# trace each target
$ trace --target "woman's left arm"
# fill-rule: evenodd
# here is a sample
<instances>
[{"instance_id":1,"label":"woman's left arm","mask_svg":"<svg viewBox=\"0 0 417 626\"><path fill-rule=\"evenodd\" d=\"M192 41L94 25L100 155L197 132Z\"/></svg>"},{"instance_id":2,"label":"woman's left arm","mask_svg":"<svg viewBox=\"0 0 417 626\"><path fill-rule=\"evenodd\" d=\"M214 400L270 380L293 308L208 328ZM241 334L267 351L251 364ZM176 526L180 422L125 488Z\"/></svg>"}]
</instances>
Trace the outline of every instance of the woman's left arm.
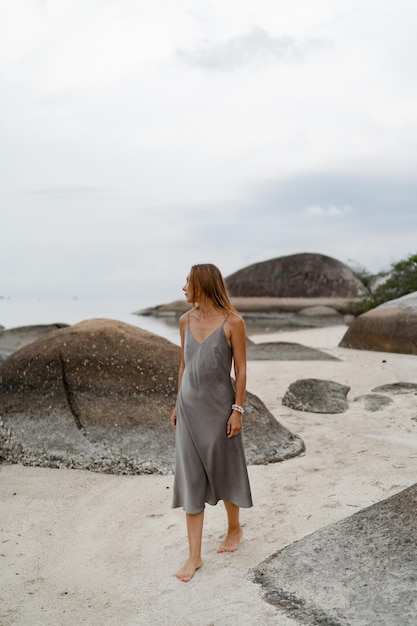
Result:
<instances>
[{"instance_id":1,"label":"woman's left arm","mask_svg":"<svg viewBox=\"0 0 417 626\"><path fill-rule=\"evenodd\" d=\"M230 325L230 339L233 355L235 379L235 404L240 407L243 407L246 390L246 330L244 321L239 317L233 316ZM228 437L232 437L238 434L242 428L242 413L235 409L233 409L227 424L227 433Z\"/></svg>"}]
</instances>

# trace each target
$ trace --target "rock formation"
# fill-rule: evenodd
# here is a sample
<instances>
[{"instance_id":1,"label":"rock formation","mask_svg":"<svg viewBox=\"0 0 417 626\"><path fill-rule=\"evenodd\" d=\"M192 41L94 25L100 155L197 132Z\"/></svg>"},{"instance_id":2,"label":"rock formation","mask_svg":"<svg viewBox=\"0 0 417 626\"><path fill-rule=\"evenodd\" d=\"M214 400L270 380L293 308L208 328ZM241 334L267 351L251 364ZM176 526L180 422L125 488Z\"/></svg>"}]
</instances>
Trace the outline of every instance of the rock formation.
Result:
<instances>
[{"instance_id":1,"label":"rock formation","mask_svg":"<svg viewBox=\"0 0 417 626\"><path fill-rule=\"evenodd\" d=\"M0 365L0 440L4 449L0 454L5 460L34 465L85 468L103 472L122 473L172 472L174 462L174 432L168 420L176 400L180 348L163 338L125 323L111 320L93 319L65 328L52 331L14 353ZM302 440L288 431L277 422L258 398L248 392L245 416L245 442L248 463L270 463L294 456L305 448Z\"/></svg>"},{"instance_id":2,"label":"rock formation","mask_svg":"<svg viewBox=\"0 0 417 626\"><path fill-rule=\"evenodd\" d=\"M394 383L388 383L377 387L373 389L372 388L372 392L386 393L390 393L394 395L412 393L417 393L417 383L401 382L396 382Z\"/></svg>"},{"instance_id":3,"label":"rock formation","mask_svg":"<svg viewBox=\"0 0 417 626\"><path fill-rule=\"evenodd\" d=\"M303 360L331 360L338 361L337 357L335 357L320 350L302 345L297 343L285 342L269 342L255 343L247 338L247 357L248 361L266 360L294 361Z\"/></svg>"},{"instance_id":4,"label":"rock formation","mask_svg":"<svg viewBox=\"0 0 417 626\"><path fill-rule=\"evenodd\" d=\"M319 624L329 626L353 625L358 626L411 626L417 623L417 596L415 592L417 545L415 537L415 512L417 504L417 484L395 495L334 524L321 529L273 554L252 571L253 581L261 585L264 599L283 610L300 624L315 626Z\"/></svg>"},{"instance_id":5,"label":"rock formation","mask_svg":"<svg viewBox=\"0 0 417 626\"><path fill-rule=\"evenodd\" d=\"M282 404L291 408L298 410L319 413L342 413L346 411L348 407L346 397L351 387L332 381L315 379L303 379L290 384L282 400Z\"/></svg>"},{"instance_id":6,"label":"rock formation","mask_svg":"<svg viewBox=\"0 0 417 626\"><path fill-rule=\"evenodd\" d=\"M357 317L349 327L339 345L346 348L370 350L417 355L417 293L413 293L385 303Z\"/></svg>"},{"instance_id":7,"label":"rock formation","mask_svg":"<svg viewBox=\"0 0 417 626\"><path fill-rule=\"evenodd\" d=\"M365 394L354 398L354 402L362 402L365 410L370 412L374 412L382 410L391 404L392 404L393 400L387 397L380 394L375 394L371 393L369 394Z\"/></svg>"},{"instance_id":8,"label":"rock formation","mask_svg":"<svg viewBox=\"0 0 417 626\"><path fill-rule=\"evenodd\" d=\"M356 297L367 292L366 288L348 266L333 258L321 254L303 253L278 258L254 264L240 270L226 278L227 285L231 296L258 297L300 298L334 297Z\"/></svg>"},{"instance_id":9,"label":"rock formation","mask_svg":"<svg viewBox=\"0 0 417 626\"><path fill-rule=\"evenodd\" d=\"M282 400L282 404L296 410L318 413L342 413L348 410L347 395L351 388L333 381L314 379L302 379L290 384ZM385 394L397 395L411 393L417 394L417 384L408 382L395 382L385 384L372 389L371 392L355 397L353 401L362 403L365 410L371 412L381 411L393 404L394 400Z\"/></svg>"},{"instance_id":10,"label":"rock formation","mask_svg":"<svg viewBox=\"0 0 417 626\"><path fill-rule=\"evenodd\" d=\"M326 318L331 317L336 317L343 324L343 316L337 311L333 308L328 306L318 305L314 305L316 306L307 307L299 311L299 315L310 317L322 317Z\"/></svg>"}]
</instances>

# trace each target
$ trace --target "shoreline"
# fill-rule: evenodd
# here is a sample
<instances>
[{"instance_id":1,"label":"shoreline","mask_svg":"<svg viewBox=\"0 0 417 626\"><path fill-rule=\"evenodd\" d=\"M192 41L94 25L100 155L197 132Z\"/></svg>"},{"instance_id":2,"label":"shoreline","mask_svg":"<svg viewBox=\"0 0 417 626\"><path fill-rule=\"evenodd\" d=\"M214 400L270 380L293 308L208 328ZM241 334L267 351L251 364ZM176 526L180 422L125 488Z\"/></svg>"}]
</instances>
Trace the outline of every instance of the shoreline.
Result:
<instances>
[{"instance_id":1,"label":"shoreline","mask_svg":"<svg viewBox=\"0 0 417 626\"><path fill-rule=\"evenodd\" d=\"M230 299L232 304L239 312L251 315L270 313L270 314L289 313L297 313L304 309L318 306L329 307L342 314L348 314L350 305L360 299L358 298L327 297L307 298L289 298L267 297L231 297ZM172 316L178 316L191 309L190 305L184 300L176 300L171 302L146 308L136 312L137 315Z\"/></svg>"},{"instance_id":2,"label":"shoreline","mask_svg":"<svg viewBox=\"0 0 417 626\"><path fill-rule=\"evenodd\" d=\"M254 335L259 333L264 334L310 328L318 328L343 324L347 327L354 318L350 313L350 305L356 300L352 298L334 298L330 297L310 298L235 297L231 297L231 303L242 316L245 322L248 336ZM159 320L168 327L177 327L180 316L193 308L184 300L176 300L171 302L146 308L135 312L137 316Z\"/></svg>"}]
</instances>

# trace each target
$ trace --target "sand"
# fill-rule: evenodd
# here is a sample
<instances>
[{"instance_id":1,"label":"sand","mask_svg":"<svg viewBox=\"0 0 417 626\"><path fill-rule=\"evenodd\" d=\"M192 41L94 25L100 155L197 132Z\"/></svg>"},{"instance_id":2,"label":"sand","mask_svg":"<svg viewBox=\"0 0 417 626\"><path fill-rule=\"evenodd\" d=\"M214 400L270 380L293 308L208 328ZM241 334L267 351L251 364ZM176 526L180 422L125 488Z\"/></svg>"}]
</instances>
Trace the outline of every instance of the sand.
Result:
<instances>
[{"instance_id":1,"label":"sand","mask_svg":"<svg viewBox=\"0 0 417 626\"><path fill-rule=\"evenodd\" d=\"M340 361L274 361L248 363L248 389L260 397L280 422L305 439L306 454L278 464L248 467L255 506L241 512L245 538L235 554L216 554L225 529L224 505L207 506L203 547L204 566L189 583L182 583L173 575L188 555L183 511L171 509L173 476L107 476L84 471L50 469L4 465L0 467L0 626L81 626L123 626L180 624L184 626L261 625L293 626L297 623L263 600L259 586L251 582L250 569L277 550L319 529L414 484L417 464L417 407L415 393L392 395L393 403L379 412L365 411L363 404L352 400L381 384L397 382L417 382L417 360L415 356L343 349L336 347L346 329L341 326L250 337L254 341L292 341L323 350L337 357ZM330 379L350 386L349 409L345 414L327 415L298 412L281 405L281 399L290 383L306 377Z\"/></svg>"}]
</instances>

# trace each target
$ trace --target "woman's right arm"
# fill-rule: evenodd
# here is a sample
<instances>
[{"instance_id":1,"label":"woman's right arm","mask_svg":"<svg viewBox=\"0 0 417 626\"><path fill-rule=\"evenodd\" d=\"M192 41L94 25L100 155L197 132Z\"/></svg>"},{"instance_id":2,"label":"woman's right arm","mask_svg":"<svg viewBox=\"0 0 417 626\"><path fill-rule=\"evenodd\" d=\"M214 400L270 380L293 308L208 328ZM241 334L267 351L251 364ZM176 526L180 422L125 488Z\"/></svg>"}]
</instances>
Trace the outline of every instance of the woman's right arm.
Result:
<instances>
[{"instance_id":1,"label":"woman's right arm","mask_svg":"<svg viewBox=\"0 0 417 626\"><path fill-rule=\"evenodd\" d=\"M184 314L180 319L179 328L180 326L181 350L181 357L178 375L178 393L180 388L181 384L182 377L185 366L184 351L185 335L185 331L188 321L186 316L189 314ZM170 419L172 427L175 428L177 419L177 407L175 406Z\"/></svg>"}]
</instances>

